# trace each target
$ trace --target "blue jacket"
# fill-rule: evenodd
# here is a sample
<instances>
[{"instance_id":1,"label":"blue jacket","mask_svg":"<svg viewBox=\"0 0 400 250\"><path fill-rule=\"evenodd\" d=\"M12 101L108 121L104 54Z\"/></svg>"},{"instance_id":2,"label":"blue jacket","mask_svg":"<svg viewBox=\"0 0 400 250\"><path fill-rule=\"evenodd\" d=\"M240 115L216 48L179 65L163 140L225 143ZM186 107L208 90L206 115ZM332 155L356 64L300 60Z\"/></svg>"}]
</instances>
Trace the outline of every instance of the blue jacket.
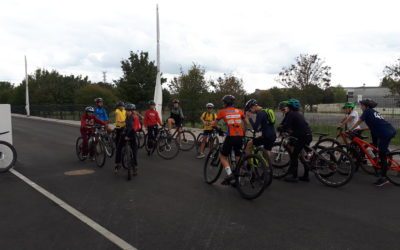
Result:
<instances>
[{"instance_id":1,"label":"blue jacket","mask_svg":"<svg viewBox=\"0 0 400 250\"><path fill-rule=\"evenodd\" d=\"M95 110L95 116L99 119L103 121L107 121L109 120L107 112L103 107L96 107Z\"/></svg>"}]
</instances>

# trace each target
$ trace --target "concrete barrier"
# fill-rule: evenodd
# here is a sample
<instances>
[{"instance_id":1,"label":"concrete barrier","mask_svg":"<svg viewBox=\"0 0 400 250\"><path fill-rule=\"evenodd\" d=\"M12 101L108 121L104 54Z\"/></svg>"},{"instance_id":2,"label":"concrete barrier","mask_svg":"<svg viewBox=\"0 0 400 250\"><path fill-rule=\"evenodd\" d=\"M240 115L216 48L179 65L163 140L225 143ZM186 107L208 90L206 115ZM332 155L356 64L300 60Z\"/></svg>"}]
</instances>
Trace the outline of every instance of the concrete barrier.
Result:
<instances>
[{"instance_id":1,"label":"concrete barrier","mask_svg":"<svg viewBox=\"0 0 400 250\"><path fill-rule=\"evenodd\" d=\"M0 135L0 140L6 141L12 144L13 143L12 138L12 131L11 112L11 106L8 104L0 104L0 133L4 132L9 131L9 133L2 135Z\"/></svg>"}]
</instances>

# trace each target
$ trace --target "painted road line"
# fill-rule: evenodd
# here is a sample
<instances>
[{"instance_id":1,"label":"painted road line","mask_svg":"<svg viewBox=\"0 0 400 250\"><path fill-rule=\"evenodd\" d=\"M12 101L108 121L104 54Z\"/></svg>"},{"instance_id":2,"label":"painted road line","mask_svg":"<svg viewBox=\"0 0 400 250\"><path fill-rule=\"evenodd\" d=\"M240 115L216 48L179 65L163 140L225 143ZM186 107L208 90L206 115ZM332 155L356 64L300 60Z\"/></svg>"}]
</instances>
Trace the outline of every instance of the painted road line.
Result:
<instances>
[{"instance_id":1,"label":"painted road line","mask_svg":"<svg viewBox=\"0 0 400 250\"><path fill-rule=\"evenodd\" d=\"M122 249L131 250L137 249L131 245L108 230L91 219L68 204L29 179L17 171L13 169L9 171L26 183L39 192L58 205L74 216L93 229L102 235L116 245Z\"/></svg>"}]
</instances>

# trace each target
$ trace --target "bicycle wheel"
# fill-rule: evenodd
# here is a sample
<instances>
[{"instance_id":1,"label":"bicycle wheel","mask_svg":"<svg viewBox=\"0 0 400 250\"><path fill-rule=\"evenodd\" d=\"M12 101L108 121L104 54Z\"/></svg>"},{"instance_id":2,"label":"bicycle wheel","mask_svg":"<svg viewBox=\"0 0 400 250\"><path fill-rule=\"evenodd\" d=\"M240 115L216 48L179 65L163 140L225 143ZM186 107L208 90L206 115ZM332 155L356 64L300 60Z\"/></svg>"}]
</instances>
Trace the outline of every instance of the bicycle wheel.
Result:
<instances>
[{"instance_id":1,"label":"bicycle wheel","mask_svg":"<svg viewBox=\"0 0 400 250\"><path fill-rule=\"evenodd\" d=\"M343 149L337 148L328 148L322 149L314 155L312 159L310 164L312 170L319 181L324 184L331 187L339 187L344 185L348 183L351 179L353 175L354 171L354 163L350 155L346 153Z\"/></svg>"},{"instance_id":2,"label":"bicycle wheel","mask_svg":"<svg viewBox=\"0 0 400 250\"><path fill-rule=\"evenodd\" d=\"M176 141L178 142L179 146L182 151L189 151L195 147L196 142L196 138L194 134L190 131L186 130L184 130L180 132L176 135Z\"/></svg>"},{"instance_id":3,"label":"bicycle wheel","mask_svg":"<svg viewBox=\"0 0 400 250\"><path fill-rule=\"evenodd\" d=\"M81 161L83 161L87 158L83 158L83 154L82 149L83 138L82 137L78 137L76 141L76 152L77 158Z\"/></svg>"},{"instance_id":4,"label":"bicycle wheel","mask_svg":"<svg viewBox=\"0 0 400 250\"><path fill-rule=\"evenodd\" d=\"M168 135L161 135L156 143L156 147L158 155L164 159L169 160L175 158L178 154L180 150L179 144L178 143L172 136Z\"/></svg>"},{"instance_id":5,"label":"bicycle wheel","mask_svg":"<svg viewBox=\"0 0 400 250\"><path fill-rule=\"evenodd\" d=\"M335 139L331 138L325 138L320 140L312 147L318 151L322 149L332 147L336 147L342 145L340 142Z\"/></svg>"},{"instance_id":6,"label":"bicycle wheel","mask_svg":"<svg viewBox=\"0 0 400 250\"><path fill-rule=\"evenodd\" d=\"M137 138L137 142L138 148L143 148L145 145L145 134L143 130L141 130L136 133Z\"/></svg>"},{"instance_id":7,"label":"bicycle wheel","mask_svg":"<svg viewBox=\"0 0 400 250\"><path fill-rule=\"evenodd\" d=\"M14 146L9 143L4 141L0 141L0 173L6 172L15 165L17 158L17 154L15 149Z\"/></svg>"},{"instance_id":8,"label":"bicycle wheel","mask_svg":"<svg viewBox=\"0 0 400 250\"><path fill-rule=\"evenodd\" d=\"M258 147L255 151L254 154L258 155L264 162L266 167L270 169L272 175L274 178L273 174L273 170L270 163L271 161L268 155L264 156L264 153L262 148ZM270 185L272 181L272 178L270 178L268 185Z\"/></svg>"},{"instance_id":9,"label":"bicycle wheel","mask_svg":"<svg viewBox=\"0 0 400 250\"><path fill-rule=\"evenodd\" d=\"M106 157L105 148L103 143L100 139L94 146L96 147L94 149L96 165L99 167L103 167L105 163L106 159Z\"/></svg>"},{"instance_id":10,"label":"bicycle wheel","mask_svg":"<svg viewBox=\"0 0 400 250\"><path fill-rule=\"evenodd\" d=\"M287 175L288 173L289 166L290 160L290 156L287 148L279 142L275 142L271 150L271 165L274 178L281 178Z\"/></svg>"},{"instance_id":11,"label":"bicycle wheel","mask_svg":"<svg viewBox=\"0 0 400 250\"><path fill-rule=\"evenodd\" d=\"M220 162L219 155L219 148L215 148L211 150L207 156L206 161L205 160L203 171L204 181L209 184L212 184L217 181L221 174L222 170L222 166Z\"/></svg>"},{"instance_id":12,"label":"bicycle wheel","mask_svg":"<svg viewBox=\"0 0 400 250\"><path fill-rule=\"evenodd\" d=\"M254 199L260 196L264 191L267 186L271 184L272 177L272 173L271 169L266 166L264 161L259 155L252 154L245 156L243 160L240 165L235 170L236 183L236 187L243 198L250 200Z\"/></svg>"},{"instance_id":13,"label":"bicycle wheel","mask_svg":"<svg viewBox=\"0 0 400 250\"><path fill-rule=\"evenodd\" d=\"M130 146L126 145L125 145L122 150L122 167L128 170L128 174L127 179L130 180L131 180L133 167L134 167L134 156Z\"/></svg>"},{"instance_id":14,"label":"bicycle wheel","mask_svg":"<svg viewBox=\"0 0 400 250\"><path fill-rule=\"evenodd\" d=\"M197 153L201 153L199 152L201 144L203 139L204 133L201 133L197 136L196 141L196 149Z\"/></svg>"},{"instance_id":15,"label":"bicycle wheel","mask_svg":"<svg viewBox=\"0 0 400 250\"><path fill-rule=\"evenodd\" d=\"M102 137L102 140L104 147L106 155L110 158L114 155L114 150L115 150L111 139L108 135L107 137Z\"/></svg>"},{"instance_id":16,"label":"bicycle wheel","mask_svg":"<svg viewBox=\"0 0 400 250\"><path fill-rule=\"evenodd\" d=\"M208 144L209 150L212 150L213 148L217 148L219 145L220 144L219 139L216 135L215 137L211 137L209 140Z\"/></svg>"},{"instance_id":17,"label":"bicycle wheel","mask_svg":"<svg viewBox=\"0 0 400 250\"><path fill-rule=\"evenodd\" d=\"M393 153L389 153L387 157L388 164L387 177L390 182L397 186L400 186L400 152L391 152Z\"/></svg>"}]
</instances>

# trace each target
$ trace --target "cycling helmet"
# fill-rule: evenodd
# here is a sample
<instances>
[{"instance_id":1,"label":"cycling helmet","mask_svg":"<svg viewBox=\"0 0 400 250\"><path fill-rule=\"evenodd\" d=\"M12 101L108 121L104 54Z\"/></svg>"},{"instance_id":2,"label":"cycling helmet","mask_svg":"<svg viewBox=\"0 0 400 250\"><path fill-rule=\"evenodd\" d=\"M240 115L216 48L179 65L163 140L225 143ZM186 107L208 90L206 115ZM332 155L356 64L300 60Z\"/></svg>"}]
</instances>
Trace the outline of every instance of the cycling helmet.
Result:
<instances>
[{"instance_id":1,"label":"cycling helmet","mask_svg":"<svg viewBox=\"0 0 400 250\"><path fill-rule=\"evenodd\" d=\"M85 112L92 113L94 113L95 110L94 109L92 106L89 106L85 108Z\"/></svg>"},{"instance_id":2,"label":"cycling helmet","mask_svg":"<svg viewBox=\"0 0 400 250\"><path fill-rule=\"evenodd\" d=\"M344 109L349 108L354 109L356 105L354 105L356 104L352 102L349 102L345 103L342 109Z\"/></svg>"},{"instance_id":3,"label":"cycling helmet","mask_svg":"<svg viewBox=\"0 0 400 250\"><path fill-rule=\"evenodd\" d=\"M151 99L148 103L148 105L156 105L156 103L152 100Z\"/></svg>"},{"instance_id":4,"label":"cycling helmet","mask_svg":"<svg viewBox=\"0 0 400 250\"><path fill-rule=\"evenodd\" d=\"M129 111L133 110L136 110L136 108L135 104L128 103L127 105L126 103L125 109L127 110L131 110Z\"/></svg>"},{"instance_id":5,"label":"cycling helmet","mask_svg":"<svg viewBox=\"0 0 400 250\"><path fill-rule=\"evenodd\" d=\"M245 105L245 111L249 111L251 107L255 106L256 104L257 106L257 101L255 99L251 99L247 101Z\"/></svg>"},{"instance_id":6,"label":"cycling helmet","mask_svg":"<svg viewBox=\"0 0 400 250\"><path fill-rule=\"evenodd\" d=\"M214 108L214 104L212 103L207 103L206 106L206 108Z\"/></svg>"},{"instance_id":7,"label":"cycling helmet","mask_svg":"<svg viewBox=\"0 0 400 250\"><path fill-rule=\"evenodd\" d=\"M290 99L286 102L288 102L288 107L289 107L296 110L300 109L301 105L299 100L295 99L291 98L293 99Z\"/></svg>"},{"instance_id":8,"label":"cycling helmet","mask_svg":"<svg viewBox=\"0 0 400 250\"><path fill-rule=\"evenodd\" d=\"M173 99L172 103L175 103L173 104L178 103L179 105L179 100L177 99Z\"/></svg>"},{"instance_id":9,"label":"cycling helmet","mask_svg":"<svg viewBox=\"0 0 400 250\"><path fill-rule=\"evenodd\" d=\"M225 95L222 99L223 103L227 105L228 106L232 106L234 104L235 98L233 95Z\"/></svg>"},{"instance_id":10,"label":"cycling helmet","mask_svg":"<svg viewBox=\"0 0 400 250\"><path fill-rule=\"evenodd\" d=\"M365 100L361 100L359 103L366 106L370 108L375 108L378 104L374 101L371 99L363 99Z\"/></svg>"},{"instance_id":11,"label":"cycling helmet","mask_svg":"<svg viewBox=\"0 0 400 250\"><path fill-rule=\"evenodd\" d=\"M100 97L96 98L95 98L94 102L95 100L95 103L103 102L103 99Z\"/></svg>"},{"instance_id":12,"label":"cycling helmet","mask_svg":"<svg viewBox=\"0 0 400 250\"><path fill-rule=\"evenodd\" d=\"M116 107L124 107L125 106L124 102L120 101L118 103L117 101Z\"/></svg>"},{"instance_id":13,"label":"cycling helmet","mask_svg":"<svg viewBox=\"0 0 400 250\"><path fill-rule=\"evenodd\" d=\"M284 108L288 107L288 101L281 101L278 106L278 110L279 108L280 110Z\"/></svg>"}]
</instances>

